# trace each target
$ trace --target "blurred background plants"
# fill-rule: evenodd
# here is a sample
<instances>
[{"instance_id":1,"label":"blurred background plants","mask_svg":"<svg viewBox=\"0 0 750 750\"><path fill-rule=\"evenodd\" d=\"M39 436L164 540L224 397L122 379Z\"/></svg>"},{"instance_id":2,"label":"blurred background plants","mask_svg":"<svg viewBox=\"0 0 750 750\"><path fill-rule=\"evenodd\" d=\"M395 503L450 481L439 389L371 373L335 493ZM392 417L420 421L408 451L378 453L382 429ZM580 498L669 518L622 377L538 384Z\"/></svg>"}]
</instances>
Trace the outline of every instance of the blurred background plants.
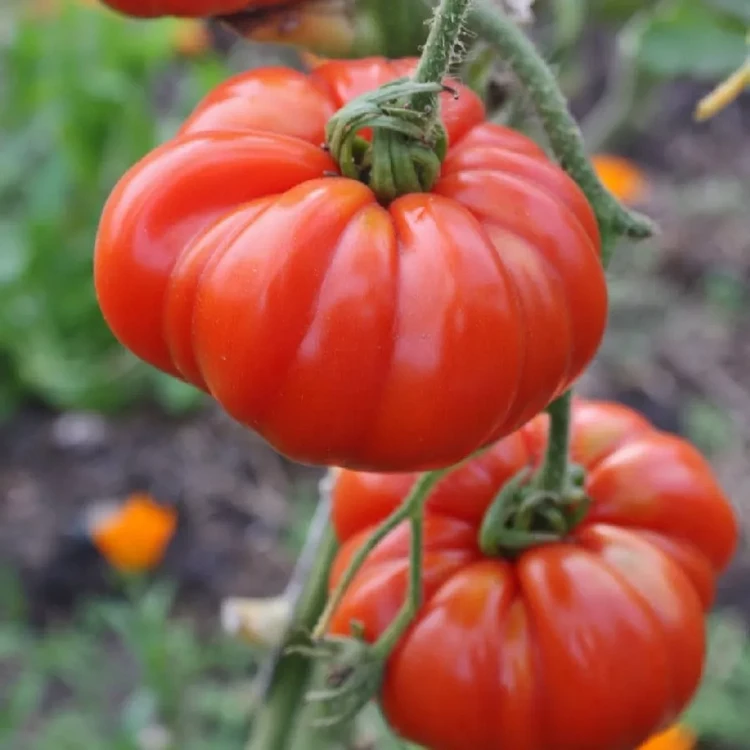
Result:
<instances>
[{"instance_id":1,"label":"blurred background plants","mask_svg":"<svg viewBox=\"0 0 750 750\"><path fill-rule=\"evenodd\" d=\"M25 400L38 400L57 408L80 408L109 410L150 395L168 408L181 409L195 403L195 392L138 364L113 340L98 311L91 281L92 251L99 213L113 184L132 164L170 134L202 94L226 76L226 68L217 56L209 54L187 59L179 53L186 29L180 22L168 20L145 24L130 21L90 4L63 2L53 6L23 2L23 14L4 5L0 19L0 346L0 413L9 413Z\"/></svg>"},{"instance_id":2,"label":"blurred background plants","mask_svg":"<svg viewBox=\"0 0 750 750\"><path fill-rule=\"evenodd\" d=\"M299 501L312 474L284 463L202 408L181 421L163 416L204 404L195 391L132 360L111 337L98 312L91 278L93 245L99 213L115 181L138 159L169 135L203 94L239 67L294 59L287 50L239 44L227 57L218 30L188 21L126 21L89 0L0 0L0 565L12 561L6 550L39 548L99 494L154 482L165 497L185 494L196 535L186 571L225 595L227 574L243 557L227 555L229 531L236 548L253 548L253 562L232 578L232 594L278 594L278 571L294 557L310 513L310 504ZM645 190L638 198L665 228L650 248L623 248L613 267L611 330L586 386L593 394L629 401L665 429L682 431L708 453L746 520L750 487L750 328L748 321L750 165L750 111L746 99L706 127L690 123L697 99L745 60L750 0L537 0L535 36L560 75L593 151L620 153ZM176 599L170 586L136 587L120 600L91 599L37 633L29 625L29 591L14 570L0 577L0 746L9 750L172 750L238 750L243 746L254 696L250 683L257 654L221 636L217 622ZM750 572L742 551L733 590L719 595L721 607L712 621L712 657L703 690L684 719L707 739L705 747L750 747L750 653L746 633L750 610ZM118 414L100 418L106 429L59 440L59 414L70 410ZM363 719L361 749L399 749L372 712ZM160 570L158 577L187 585L179 574Z\"/></svg>"},{"instance_id":3,"label":"blurred background plants","mask_svg":"<svg viewBox=\"0 0 750 750\"><path fill-rule=\"evenodd\" d=\"M582 125L589 147L594 151L637 134L651 127L661 102L664 84L673 84L677 79L716 83L737 69L747 54L746 38L750 24L750 3L743 0L541 0L538 5L547 23L544 42L549 49L552 61L560 66L564 87L569 95L575 96L584 81L592 75L586 63L577 52L583 36L595 21L608 36L608 44L614 53L596 74L607 78L606 83L596 104L587 112Z\"/></svg>"},{"instance_id":4,"label":"blurred background plants","mask_svg":"<svg viewBox=\"0 0 750 750\"><path fill-rule=\"evenodd\" d=\"M145 397L154 398L168 409L180 410L194 405L199 397L193 390L138 364L113 341L98 312L91 282L91 253L99 212L113 184L134 162L169 135L202 94L229 74L226 60L211 51L207 31L197 23L167 20L144 23L127 20L99 7L93 0L14 0L0 9L0 384L0 414L13 412L23 401L37 400L56 408L111 410ZM575 98L590 75L589 61L576 54L581 38L595 18L619 49L595 76L605 79L604 90L583 119L589 142L598 150L651 125L661 85L682 77L715 82L739 65L745 53L745 35L750 24L750 4L745 0L538 0L540 41L561 74L569 94Z\"/></svg>"}]
</instances>

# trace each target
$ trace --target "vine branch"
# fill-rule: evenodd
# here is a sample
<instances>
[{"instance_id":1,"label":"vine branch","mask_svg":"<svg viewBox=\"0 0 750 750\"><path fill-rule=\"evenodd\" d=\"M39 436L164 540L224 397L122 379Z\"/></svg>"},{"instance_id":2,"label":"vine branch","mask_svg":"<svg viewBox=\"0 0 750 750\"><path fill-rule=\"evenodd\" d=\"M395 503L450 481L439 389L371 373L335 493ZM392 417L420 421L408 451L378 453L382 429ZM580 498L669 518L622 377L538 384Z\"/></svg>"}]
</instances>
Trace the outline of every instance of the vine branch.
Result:
<instances>
[{"instance_id":1,"label":"vine branch","mask_svg":"<svg viewBox=\"0 0 750 750\"><path fill-rule=\"evenodd\" d=\"M246 750L282 750L288 746L294 727L294 719L311 679L312 665L303 655L288 650L300 636L313 627L325 605L329 571L339 545L330 525L330 473L321 483L321 499L309 531L305 546L285 593L290 598L294 612L287 636L268 660L258 679L263 703L253 722L253 730Z\"/></svg>"},{"instance_id":2,"label":"vine branch","mask_svg":"<svg viewBox=\"0 0 750 750\"><path fill-rule=\"evenodd\" d=\"M441 83L458 56L459 42L472 0L443 0L438 8L414 76L414 81L418 83ZM412 104L413 110L425 112L435 120L438 115L438 97L434 94L420 94L413 95Z\"/></svg>"},{"instance_id":3,"label":"vine branch","mask_svg":"<svg viewBox=\"0 0 750 750\"><path fill-rule=\"evenodd\" d=\"M572 391L569 390L549 405L547 409L550 419L547 447L544 462L538 480L538 485L540 489L563 494L568 477L568 466L572 397Z\"/></svg>"},{"instance_id":4,"label":"vine branch","mask_svg":"<svg viewBox=\"0 0 750 750\"><path fill-rule=\"evenodd\" d=\"M468 15L468 27L496 48L523 86L541 122L553 153L562 167L579 185L593 207L603 233L610 232L635 239L642 239L654 234L654 226L649 219L624 207L601 183L587 156L582 135L553 74L528 37L507 15L484 0L475 0Z\"/></svg>"}]
</instances>

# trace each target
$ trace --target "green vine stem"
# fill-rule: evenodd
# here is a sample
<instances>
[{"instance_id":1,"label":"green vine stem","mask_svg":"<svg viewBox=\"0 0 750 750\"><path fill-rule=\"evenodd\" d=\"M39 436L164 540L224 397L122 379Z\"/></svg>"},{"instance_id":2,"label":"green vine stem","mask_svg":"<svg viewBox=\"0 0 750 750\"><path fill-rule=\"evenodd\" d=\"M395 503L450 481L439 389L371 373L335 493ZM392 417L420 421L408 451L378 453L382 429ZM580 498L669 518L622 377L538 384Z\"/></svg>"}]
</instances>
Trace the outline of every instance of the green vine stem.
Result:
<instances>
[{"instance_id":1,"label":"green vine stem","mask_svg":"<svg viewBox=\"0 0 750 750\"><path fill-rule=\"evenodd\" d=\"M326 128L326 144L344 176L360 180L369 186L381 204L388 205L397 197L414 192L428 192L438 179L447 144L446 131L440 120L440 94L448 89L442 83L452 63L460 58L460 39L471 0L441 0L415 73L411 78L399 79L353 99L330 118ZM357 133L369 127L373 132L371 141L359 137Z\"/></svg>"},{"instance_id":2,"label":"green vine stem","mask_svg":"<svg viewBox=\"0 0 750 750\"><path fill-rule=\"evenodd\" d=\"M422 500L410 519L410 528L411 532L409 580L406 601L397 615L380 637L374 646L373 651L376 656L384 661L388 657L408 628L421 606L423 593L422 577L424 548L423 550L424 519L422 511L424 500Z\"/></svg>"},{"instance_id":3,"label":"green vine stem","mask_svg":"<svg viewBox=\"0 0 750 750\"><path fill-rule=\"evenodd\" d=\"M570 432L572 397L572 391L569 390L549 405L547 409L550 419L548 439L544 462L537 480L537 485L540 489L561 494L565 491L568 478Z\"/></svg>"},{"instance_id":4,"label":"green vine stem","mask_svg":"<svg viewBox=\"0 0 750 750\"><path fill-rule=\"evenodd\" d=\"M421 590L421 525L423 507L434 487L452 468L422 473L404 501L368 538L358 550L329 598L325 608L312 634L313 641L321 638L326 634L332 617L347 590L370 553L389 533L402 523L408 520L412 529L410 594L401 611L379 641L392 642L392 632L403 631L402 621L412 618L414 610L418 607ZM387 648L387 644L380 649ZM415 574L415 561L417 569Z\"/></svg>"},{"instance_id":5,"label":"green vine stem","mask_svg":"<svg viewBox=\"0 0 750 750\"><path fill-rule=\"evenodd\" d=\"M438 8L414 76L414 81L418 83L441 83L452 63L456 61L460 37L464 29L465 22L472 0L443 0ZM434 120L438 117L439 111L437 95L419 93L412 96L412 108L418 112L423 112Z\"/></svg>"},{"instance_id":6,"label":"green vine stem","mask_svg":"<svg viewBox=\"0 0 750 750\"><path fill-rule=\"evenodd\" d=\"M289 651L314 625L324 608L328 589L329 570L339 546L330 524L330 486L331 478L330 474L321 483L321 500L310 528L304 549L285 593L294 601L292 622L289 627L287 636L266 664L266 672L261 674L259 680L263 703L253 722L253 728L247 750L282 750L288 746L295 724L295 718L311 680L312 665L303 655Z\"/></svg>"},{"instance_id":7,"label":"green vine stem","mask_svg":"<svg viewBox=\"0 0 750 750\"><path fill-rule=\"evenodd\" d=\"M580 186L594 209L603 233L608 231L635 239L643 239L653 234L654 226L650 220L624 207L601 183L588 158L580 129L571 114L554 76L528 37L507 15L486 0L475 0L468 15L468 25L473 32L493 45L523 86L542 124L553 152L560 164Z\"/></svg>"},{"instance_id":8,"label":"green vine stem","mask_svg":"<svg viewBox=\"0 0 750 750\"><path fill-rule=\"evenodd\" d=\"M405 500L368 538L352 559L332 594L311 638L311 645L306 651L311 658L323 660L329 667L322 688L308 692L307 700L318 707L319 711L314 720L314 728L344 728L379 691L387 659L411 624L422 602L423 588L424 506L436 484L455 467L422 473L415 482ZM399 611L379 638L372 644L365 641L359 622L352 622L350 635L328 635L330 620L358 572L370 553L393 529L407 521L410 527L409 572L407 591Z\"/></svg>"},{"instance_id":9,"label":"green vine stem","mask_svg":"<svg viewBox=\"0 0 750 750\"><path fill-rule=\"evenodd\" d=\"M553 74L528 37L504 12L484 0L476 0L467 16L470 29L494 47L519 80L535 109L553 153L561 165L581 187L595 211L602 235L602 262L605 268L609 265L618 237L623 235L635 239L643 239L653 234L654 226L650 220L626 208L603 186L589 160L581 131L570 112L566 101ZM561 493L565 491L569 468L569 436L571 416L572 392L568 391L549 406L550 424L549 439L545 458L537 483L540 489Z\"/></svg>"}]
</instances>

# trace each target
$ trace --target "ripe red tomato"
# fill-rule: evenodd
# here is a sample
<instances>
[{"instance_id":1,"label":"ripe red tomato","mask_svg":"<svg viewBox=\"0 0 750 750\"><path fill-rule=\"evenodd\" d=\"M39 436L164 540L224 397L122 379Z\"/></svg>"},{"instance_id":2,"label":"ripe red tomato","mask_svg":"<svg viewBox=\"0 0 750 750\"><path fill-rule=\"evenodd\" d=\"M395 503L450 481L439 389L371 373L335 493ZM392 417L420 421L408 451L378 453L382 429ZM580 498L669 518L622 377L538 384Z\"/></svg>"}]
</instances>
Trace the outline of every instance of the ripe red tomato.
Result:
<instances>
[{"instance_id":1,"label":"ripe red tomato","mask_svg":"<svg viewBox=\"0 0 750 750\"><path fill-rule=\"evenodd\" d=\"M234 13L247 9L275 6L280 5L289 0L101 0L108 6L124 14L137 17L148 18L164 16L197 17L211 17Z\"/></svg>"},{"instance_id":2,"label":"ripe red tomato","mask_svg":"<svg viewBox=\"0 0 750 750\"><path fill-rule=\"evenodd\" d=\"M478 529L484 514L500 487L522 467L539 465L546 429L545 417L539 417L445 479L428 502L424 542L424 604L387 665L381 696L387 719L405 738L435 750L629 750L672 721L690 699L700 679L704 655L703 613L711 604L716 576L728 564L737 543L736 519L707 462L685 440L659 432L627 408L609 403L578 401L574 406L573 458L587 468L586 489L593 502L586 520L563 542L529 549L514 560L486 557L478 547ZM334 616L332 633L349 634L351 621L362 623L367 640L379 638L403 602L407 586L409 531L406 524L393 531L369 556ZM339 472L333 492L333 523L343 544L332 570L332 587L370 531L402 501L415 475Z\"/></svg>"},{"instance_id":3,"label":"ripe red tomato","mask_svg":"<svg viewBox=\"0 0 750 750\"><path fill-rule=\"evenodd\" d=\"M607 311L606 284L599 257L600 237L592 210L577 185L526 136L484 121L484 108L474 93L460 86L458 98L443 96L443 116L451 142L440 180L430 193L405 195L384 208L365 184L337 176L337 166L321 146L327 119L345 102L413 69L415 61L366 60L324 63L308 76L281 67L252 71L229 80L206 98L174 139L138 163L117 185L104 210L96 245L95 282L103 314L119 340L142 359L211 393L233 417L257 431L282 453L301 462L377 470L416 470L450 464L519 427L571 384L595 354L603 333Z\"/></svg>"}]
</instances>

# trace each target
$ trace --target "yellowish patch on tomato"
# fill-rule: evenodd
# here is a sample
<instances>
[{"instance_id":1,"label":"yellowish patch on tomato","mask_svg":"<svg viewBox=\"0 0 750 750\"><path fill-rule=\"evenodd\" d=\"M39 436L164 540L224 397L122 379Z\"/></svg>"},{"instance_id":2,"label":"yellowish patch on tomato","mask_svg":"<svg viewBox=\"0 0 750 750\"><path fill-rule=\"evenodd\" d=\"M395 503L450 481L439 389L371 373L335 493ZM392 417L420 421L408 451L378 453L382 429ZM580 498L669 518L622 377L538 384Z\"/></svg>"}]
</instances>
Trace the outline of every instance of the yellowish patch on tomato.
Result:
<instances>
[{"instance_id":1,"label":"yellowish patch on tomato","mask_svg":"<svg viewBox=\"0 0 750 750\"><path fill-rule=\"evenodd\" d=\"M307 70L313 70L329 61L327 58L315 54L304 49L299 49L299 55L301 60Z\"/></svg>"}]
</instances>

